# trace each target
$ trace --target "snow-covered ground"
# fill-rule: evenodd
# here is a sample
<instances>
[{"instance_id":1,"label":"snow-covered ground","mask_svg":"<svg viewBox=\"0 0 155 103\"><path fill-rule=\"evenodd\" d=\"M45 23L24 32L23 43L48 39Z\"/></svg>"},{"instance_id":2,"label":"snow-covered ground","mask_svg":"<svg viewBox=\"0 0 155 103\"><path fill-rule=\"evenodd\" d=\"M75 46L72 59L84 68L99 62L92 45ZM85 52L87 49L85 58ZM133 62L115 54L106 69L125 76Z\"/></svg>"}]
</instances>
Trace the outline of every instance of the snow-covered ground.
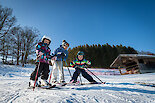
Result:
<instances>
[{"instance_id":1,"label":"snow-covered ground","mask_svg":"<svg viewBox=\"0 0 155 103\"><path fill-rule=\"evenodd\" d=\"M140 82L155 83L155 73L144 74L126 75L104 75L103 74L98 72L104 72L108 70L104 70L98 69L100 70L92 70L102 75L98 75L98 76L102 81L106 81L108 83L104 84L85 85L79 86L66 86L61 88L63 89L58 89L48 90L36 88L34 91L31 89L27 89L28 87L29 77L31 73L34 69L34 65L29 65L26 67L16 66L12 66L0 64L0 103L155 103L155 87L144 86L137 84L134 83L136 82ZM70 76L68 72L67 68L64 68L65 72L65 78L67 83L70 79ZM82 77L82 82L86 82L88 81L83 78ZM70 68L72 75L74 70L75 69L71 68ZM49 68L52 69L52 67Z\"/></svg>"}]
</instances>

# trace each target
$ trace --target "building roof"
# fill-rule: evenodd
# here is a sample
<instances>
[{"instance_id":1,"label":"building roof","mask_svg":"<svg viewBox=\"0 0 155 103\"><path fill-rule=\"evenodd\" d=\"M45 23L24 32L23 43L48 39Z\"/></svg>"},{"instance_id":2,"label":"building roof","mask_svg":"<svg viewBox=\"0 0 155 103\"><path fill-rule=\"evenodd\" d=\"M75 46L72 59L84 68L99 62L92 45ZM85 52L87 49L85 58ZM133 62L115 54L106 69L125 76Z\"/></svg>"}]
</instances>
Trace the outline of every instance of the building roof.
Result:
<instances>
[{"instance_id":1,"label":"building roof","mask_svg":"<svg viewBox=\"0 0 155 103\"><path fill-rule=\"evenodd\" d=\"M113 62L110 66L111 67L118 67L118 64L122 64L121 63L121 58L135 58L139 59L150 58L155 58L155 55L149 55L135 54L120 54ZM120 66L121 66L122 65L120 65Z\"/></svg>"}]
</instances>

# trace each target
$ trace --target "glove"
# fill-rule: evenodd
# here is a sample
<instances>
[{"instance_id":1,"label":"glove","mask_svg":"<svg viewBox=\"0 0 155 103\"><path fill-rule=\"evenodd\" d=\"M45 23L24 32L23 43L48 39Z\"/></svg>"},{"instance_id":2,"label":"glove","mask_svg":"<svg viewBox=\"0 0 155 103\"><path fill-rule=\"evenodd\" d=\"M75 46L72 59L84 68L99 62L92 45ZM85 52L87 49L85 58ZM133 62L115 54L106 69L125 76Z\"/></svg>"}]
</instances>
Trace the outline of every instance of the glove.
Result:
<instances>
[{"instance_id":1,"label":"glove","mask_svg":"<svg viewBox=\"0 0 155 103\"><path fill-rule=\"evenodd\" d=\"M62 52L58 52L57 55L57 56L64 57L66 56L66 54Z\"/></svg>"},{"instance_id":2,"label":"glove","mask_svg":"<svg viewBox=\"0 0 155 103\"><path fill-rule=\"evenodd\" d=\"M84 67L84 68L88 68L88 66L85 62Z\"/></svg>"},{"instance_id":3,"label":"glove","mask_svg":"<svg viewBox=\"0 0 155 103\"><path fill-rule=\"evenodd\" d=\"M49 65L52 66L53 66L53 65L52 61L49 61Z\"/></svg>"},{"instance_id":4,"label":"glove","mask_svg":"<svg viewBox=\"0 0 155 103\"><path fill-rule=\"evenodd\" d=\"M60 55L61 57L65 57L67 55L65 53L61 53Z\"/></svg>"},{"instance_id":5,"label":"glove","mask_svg":"<svg viewBox=\"0 0 155 103\"><path fill-rule=\"evenodd\" d=\"M44 55L44 53L40 52L37 54L37 59L41 58L42 55Z\"/></svg>"}]
</instances>

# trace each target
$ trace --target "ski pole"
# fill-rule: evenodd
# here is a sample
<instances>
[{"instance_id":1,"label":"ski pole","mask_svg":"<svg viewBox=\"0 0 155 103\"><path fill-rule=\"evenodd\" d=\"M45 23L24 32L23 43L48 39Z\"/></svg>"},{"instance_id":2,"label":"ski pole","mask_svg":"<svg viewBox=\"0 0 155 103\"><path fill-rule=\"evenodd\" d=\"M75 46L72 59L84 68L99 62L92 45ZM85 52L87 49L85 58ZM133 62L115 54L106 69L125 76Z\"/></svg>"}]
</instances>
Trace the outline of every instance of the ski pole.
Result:
<instances>
[{"instance_id":1,"label":"ski pole","mask_svg":"<svg viewBox=\"0 0 155 103\"><path fill-rule=\"evenodd\" d=\"M92 72L86 67L87 70L92 74L100 81L102 82L100 83L106 83L101 81L103 80L100 79Z\"/></svg>"},{"instance_id":2,"label":"ski pole","mask_svg":"<svg viewBox=\"0 0 155 103\"><path fill-rule=\"evenodd\" d=\"M63 80L64 82L64 74L63 63L63 58L61 58L62 68L62 72Z\"/></svg>"},{"instance_id":3,"label":"ski pole","mask_svg":"<svg viewBox=\"0 0 155 103\"><path fill-rule=\"evenodd\" d=\"M71 79L72 77L71 73L68 66L67 69L68 67L68 72L69 72Z\"/></svg>"},{"instance_id":4,"label":"ski pole","mask_svg":"<svg viewBox=\"0 0 155 103\"><path fill-rule=\"evenodd\" d=\"M67 68L69 73L71 78L72 78L71 72L70 71L68 66ZM67 62L65 60L66 65L67 67Z\"/></svg>"},{"instance_id":5,"label":"ski pole","mask_svg":"<svg viewBox=\"0 0 155 103\"><path fill-rule=\"evenodd\" d=\"M51 72L49 80L49 84L50 83L52 75L52 69ZM58 55L53 55L52 58L53 58ZM54 61L55 63L55 58Z\"/></svg>"},{"instance_id":6,"label":"ski pole","mask_svg":"<svg viewBox=\"0 0 155 103\"><path fill-rule=\"evenodd\" d=\"M52 74L52 69L51 72L49 80L49 84L50 83Z\"/></svg>"},{"instance_id":7,"label":"ski pole","mask_svg":"<svg viewBox=\"0 0 155 103\"><path fill-rule=\"evenodd\" d=\"M37 79L39 69L40 65L40 60L39 62L36 75L35 78L35 80L33 90L34 91Z\"/></svg>"}]
</instances>

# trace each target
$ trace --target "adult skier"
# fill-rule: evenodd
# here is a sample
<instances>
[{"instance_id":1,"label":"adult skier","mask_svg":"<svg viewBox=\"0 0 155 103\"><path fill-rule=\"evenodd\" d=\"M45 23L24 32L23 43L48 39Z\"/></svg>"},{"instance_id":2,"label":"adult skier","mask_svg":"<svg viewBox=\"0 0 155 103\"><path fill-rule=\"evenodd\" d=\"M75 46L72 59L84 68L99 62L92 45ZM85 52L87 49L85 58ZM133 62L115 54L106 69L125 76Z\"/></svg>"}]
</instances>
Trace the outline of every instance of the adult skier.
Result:
<instances>
[{"instance_id":1,"label":"adult skier","mask_svg":"<svg viewBox=\"0 0 155 103\"><path fill-rule=\"evenodd\" d=\"M48 86L50 85L47 81L49 75L48 73L50 72L49 67L49 61L50 61L52 56L50 54L51 50L50 50L49 46L51 42L51 39L49 37L45 36L43 36L41 40L41 42L39 42L36 46L36 54L37 58L36 61L36 65L35 69L32 73L30 77L30 86L34 87L32 86L34 86L34 82L36 85L35 86L39 85L38 84L36 81L36 84L35 82L35 78L36 80L37 81L39 76L41 76L41 86ZM37 74L37 70L38 70L38 74ZM36 73L37 75L36 77Z\"/></svg>"},{"instance_id":2,"label":"adult skier","mask_svg":"<svg viewBox=\"0 0 155 103\"><path fill-rule=\"evenodd\" d=\"M63 40L62 45L60 45L60 47L55 50L53 55L55 55L55 60L52 60L53 64L52 76L52 80L51 78L53 84L60 83L65 83L64 74L63 65L63 61L67 61L66 60L68 57L68 53L67 48L69 47L69 43L67 42L65 41L67 40ZM57 73L59 69L59 83L57 80Z\"/></svg>"},{"instance_id":3,"label":"adult skier","mask_svg":"<svg viewBox=\"0 0 155 103\"><path fill-rule=\"evenodd\" d=\"M83 51L79 51L77 54L77 58L73 61L70 63L70 67L71 65L74 69L75 67L75 71L71 80L70 79L70 83L76 83L77 81L77 79L80 74L81 73L83 77L87 79L91 84L97 84L97 82L86 72L84 68L87 66L90 66L91 64L91 62L85 59L84 56L84 52Z\"/></svg>"}]
</instances>

